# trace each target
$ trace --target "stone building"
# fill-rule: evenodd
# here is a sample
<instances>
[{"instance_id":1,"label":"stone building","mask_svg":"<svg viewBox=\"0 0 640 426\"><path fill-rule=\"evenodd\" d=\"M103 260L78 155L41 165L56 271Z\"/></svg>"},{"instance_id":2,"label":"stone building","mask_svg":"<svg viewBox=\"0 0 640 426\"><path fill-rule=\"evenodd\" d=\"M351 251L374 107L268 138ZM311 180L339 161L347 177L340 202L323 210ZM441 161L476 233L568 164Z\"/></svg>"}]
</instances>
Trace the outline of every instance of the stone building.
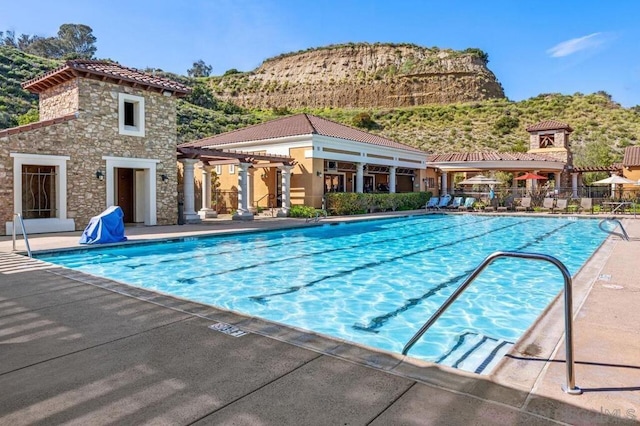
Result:
<instances>
[{"instance_id":1,"label":"stone building","mask_svg":"<svg viewBox=\"0 0 640 426\"><path fill-rule=\"evenodd\" d=\"M567 124L552 120L547 120L528 127L526 129L530 136L529 148L528 153L533 154L541 154L554 159L564 164L563 170L555 171L553 176L556 188L567 188L577 183L572 183L570 173L573 168L573 157L570 142L570 134L574 130Z\"/></svg>"},{"instance_id":2,"label":"stone building","mask_svg":"<svg viewBox=\"0 0 640 426\"><path fill-rule=\"evenodd\" d=\"M0 205L0 232L10 234L13 229L14 213L22 214L28 233L58 232L84 229L90 219L112 205L122 206L125 222L149 225L177 223L176 110L177 98L189 93L189 88L179 83L147 74L109 62L86 60L72 60L41 76L24 83L23 88L39 95L40 122L0 131L0 196L3 201Z\"/></svg>"}]
</instances>

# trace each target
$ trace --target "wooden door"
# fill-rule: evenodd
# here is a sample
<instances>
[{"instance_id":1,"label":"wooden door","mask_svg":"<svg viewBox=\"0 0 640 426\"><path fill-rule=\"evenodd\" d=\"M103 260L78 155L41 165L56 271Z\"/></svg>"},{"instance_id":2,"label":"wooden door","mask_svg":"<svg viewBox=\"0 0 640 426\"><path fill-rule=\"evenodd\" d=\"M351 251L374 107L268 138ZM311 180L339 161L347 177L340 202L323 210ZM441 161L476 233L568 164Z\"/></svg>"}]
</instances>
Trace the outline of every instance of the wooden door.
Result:
<instances>
[{"instance_id":1,"label":"wooden door","mask_svg":"<svg viewBox=\"0 0 640 426\"><path fill-rule=\"evenodd\" d=\"M120 206L124 214L124 223L134 223L134 195L135 191L134 186L134 169L118 168L117 171L117 186L116 190L117 196L117 205Z\"/></svg>"}]
</instances>

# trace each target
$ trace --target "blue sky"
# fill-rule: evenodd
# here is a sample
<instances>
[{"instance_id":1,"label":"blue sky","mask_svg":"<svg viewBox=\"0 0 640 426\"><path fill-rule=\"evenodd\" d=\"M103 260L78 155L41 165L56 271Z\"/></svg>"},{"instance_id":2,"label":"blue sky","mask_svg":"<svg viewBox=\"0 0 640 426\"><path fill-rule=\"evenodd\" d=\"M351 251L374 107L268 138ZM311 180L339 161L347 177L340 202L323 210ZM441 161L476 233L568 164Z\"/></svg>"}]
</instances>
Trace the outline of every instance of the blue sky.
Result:
<instances>
[{"instance_id":1,"label":"blue sky","mask_svg":"<svg viewBox=\"0 0 640 426\"><path fill-rule=\"evenodd\" d=\"M151 67L182 74L197 60L202 59L213 67L213 74L219 75L232 68L248 71L258 67L263 60L283 53L332 44L351 42L376 42L413 43L421 46L460 49L471 47L481 48L489 54L489 66L502 84L509 99L521 100L543 93L590 93L603 90L611 94L614 100L627 107L640 105L640 2L630 0L608 1L597 0L565 1L487 0L223 0L141 1L33 0L25 4L11 0L0 0L0 30L53 37L62 23L82 23L90 26L98 40L96 57L114 59L126 66L138 68Z\"/></svg>"}]
</instances>

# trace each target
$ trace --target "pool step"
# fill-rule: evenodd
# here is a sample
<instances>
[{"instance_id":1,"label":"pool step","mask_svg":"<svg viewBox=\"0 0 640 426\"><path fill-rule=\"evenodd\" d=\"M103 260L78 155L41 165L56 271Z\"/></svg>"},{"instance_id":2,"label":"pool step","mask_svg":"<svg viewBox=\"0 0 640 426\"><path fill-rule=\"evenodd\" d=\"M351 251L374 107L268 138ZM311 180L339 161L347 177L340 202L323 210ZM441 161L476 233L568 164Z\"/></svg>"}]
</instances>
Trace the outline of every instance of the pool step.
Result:
<instances>
[{"instance_id":1,"label":"pool step","mask_svg":"<svg viewBox=\"0 0 640 426\"><path fill-rule=\"evenodd\" d=\"M467 332L460 335L455 345L444 355L437 362L437 363L472 372L479 374L490 372L500 360L513 346L513 342L508 341L487 336L472 332Z\"/></svg>"}]
</instances>

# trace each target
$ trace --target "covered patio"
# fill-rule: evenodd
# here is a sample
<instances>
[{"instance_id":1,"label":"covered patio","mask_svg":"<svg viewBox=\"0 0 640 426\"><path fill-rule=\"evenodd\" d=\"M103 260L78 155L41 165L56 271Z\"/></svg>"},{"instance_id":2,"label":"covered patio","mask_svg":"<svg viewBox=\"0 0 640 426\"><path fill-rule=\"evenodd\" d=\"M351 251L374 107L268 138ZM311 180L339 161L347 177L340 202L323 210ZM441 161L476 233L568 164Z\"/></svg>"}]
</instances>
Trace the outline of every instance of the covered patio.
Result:
<instances>
[{"instance_id":1,"label":"covered patio","mask_svg":"<svg viewBox=\"0 0 640 426\"><path fill-rule=\"evenodd\" d=\"M264 173L248 177L248 195L244 197L245 202L253 196L257 203L265 197L274 198L280 204L281 192L280 184L285 184L285 173L291 180L287 184L287 207L283 206L279 212L285 215L290 204L322 208L325 194L331 192L416 192L424 189L423 183L426 175L426 153L419 149L393 141L384 137L309 114L295 114L199 140L181 144L178 148L182 158L188 153L204 153L198 149L212 149L209 165L215 165L222 191L230 191L237 185L243 186L237 178L246 179L248 170L243 170L243 158L261 159L251 163L248 172L260 167L261 162L272 163L276 166L263 165ZM239 205L238 219L252 216L243 211ZM237 157L227 156L235 150L243 151ZM284 173L287 166L294 166Z\"/></svg>"},{"instance_id":2,"label":"covered patio","mask_svg":"<svg viewBox=\"0 0 640 426\"><path fill-rule=\"evenodd\" d=\"M556 158L538 154L522 153L507 153L480 152L476 153L434 154L428 157L427 166L436 170L436 186L433 193L444 194L454 194L459 191L456 187L455 175L460 174L467 178L480 174L489 176L498 171L513 174L511 191L514 195L524 191L532 191L539 185L536 179L524 179L525 185L522 189L518 187L518 177L527 173L537 175L556 182L560 182L567 179L568 172L566 163ZM577 193L577 176L572 182L572 191Z\"/></svg>"},{"instance_id":3,"label":"covered patio","mask_svg":"<svg viewBox=\"0 0 640 426\"><path fill-rule=\"evenodd\" d=\"M182 165L183 169L184 219L185 223L197 223L202 219L214 217L218 214L211 206L212 195L211 176L212 168L224 164L233 164L238 166L238 204L233 219L249 220L253 219L253 213L250 209L250 185L252 180L250 176L255 170L273 168L279 170L281 178L280 186L281 192L281 205L278 213L278 217L287 217L290 206L290 183L291 171L296 162L290 157L284 155L251 153L238 151L207 148L178 147L178 160ZM195 207L195 186L194 171L197 164L201 173L202 207L197 213Z\"/></svg>"}]
</instances>

